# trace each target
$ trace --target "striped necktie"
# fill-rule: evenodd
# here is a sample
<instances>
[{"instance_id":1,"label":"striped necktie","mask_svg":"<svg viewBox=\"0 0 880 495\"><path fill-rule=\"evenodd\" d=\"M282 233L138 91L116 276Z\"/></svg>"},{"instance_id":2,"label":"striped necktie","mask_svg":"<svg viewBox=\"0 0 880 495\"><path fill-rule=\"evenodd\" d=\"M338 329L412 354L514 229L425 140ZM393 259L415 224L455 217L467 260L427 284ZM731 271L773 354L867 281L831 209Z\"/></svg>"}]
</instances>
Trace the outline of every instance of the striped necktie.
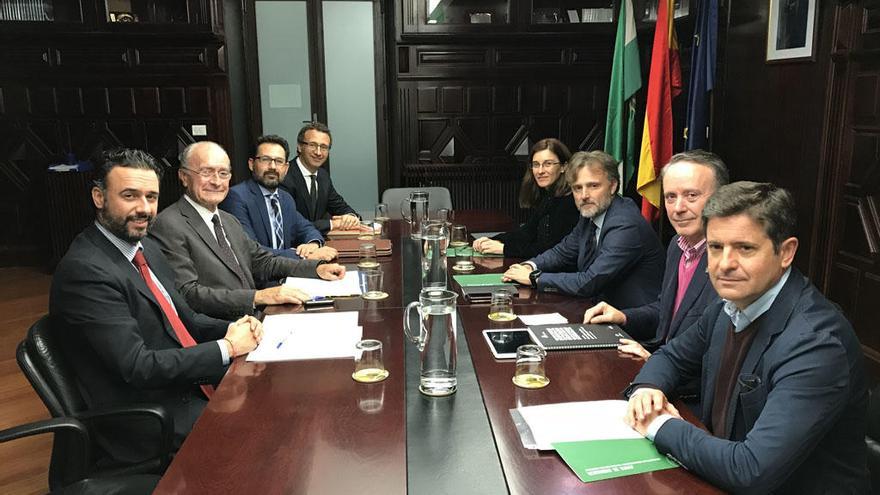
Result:
<instances>
[{"instance_id":1,"label":"striped necktie","mask_svg":"<svg viewBox=\"0 0 880 495\"><path fill-rule=\"evenodd\" d=\"M283 235L283 222L278 195L277 191L269 195L272 212L271 220L273 235L273 248L278 249L282 249L284 244Z\"/></svg>"}]
</instances>

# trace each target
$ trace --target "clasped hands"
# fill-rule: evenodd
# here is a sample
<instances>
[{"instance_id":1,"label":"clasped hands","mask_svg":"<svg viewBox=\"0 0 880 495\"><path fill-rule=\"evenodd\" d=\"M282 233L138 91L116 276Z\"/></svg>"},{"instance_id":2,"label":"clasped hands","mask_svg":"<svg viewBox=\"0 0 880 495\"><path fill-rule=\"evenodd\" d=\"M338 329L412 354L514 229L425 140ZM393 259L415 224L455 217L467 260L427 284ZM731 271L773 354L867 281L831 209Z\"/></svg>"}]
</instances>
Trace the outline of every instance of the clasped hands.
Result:
<instances>
[{"instance_id":1,"label":"clasped hands","mask_svg":"<svg viewBox=\"0 0 880 495\"><path fill-rule=\"evenodd\" d=\"M473 242L472 246L475 251L488 254L504 254L504 245L502 242L485 237L480 237Z\"/></svg>"},{"instance_id":2,"label":"clasped hands","mask_svg":"<svg viewBox=\"0 0 880 495\"><path fill-rule=\"evenodd\" d=\"M645 387L635 390L630 396L624 421L641 435L645 436L652 421L662 414L668 414L681 420L681 416L678 411L668 400L664 393L658 389Z\"/></svg>"},{"instance_id":3,"label":"clasped hands","mask_svg":"<svg viewBox=\"0 0 880 495\"><path fill-rule=\"evenodd\" d=\"M328 246L319 246L319 243L314 242L304 244L300 244L295 250L298 256L304 259L329 261L336 258L338 254L337 250Z\"/></svg>"},{"instance_id":4,"label":"clasped hands","mask_svg":"<svg viewBox=\"0 0 880 495\"><path fill-rule=\"evenodd\" d=\"M512 264L502 276L502 281L506 282L513 281L523 285L530 286L531 282L529 276L533 270L532 265L521 263Z\"/></svg>"},{"instance_id":5,"label":"clasped hands","mask_svg":"<svg viewBox=\"0 0 880 495\"><path fill-rule=\"evenodd\" d=\"M357 216L350 214L346 214L342 215L331 216L331 230L351 230L356 228L360 228L360 220Z\"/></svg>"},{"instance_id":6,"label":"clasped hands","mask_svg":"<svg viewBox=\"0 0 880 495\"><path fill-rule=\"evenodd\" d=\"M251 315L246 315L241 318L229 324L225 335L223 339L226 342L229 352L230 359L253 351L262 339L263 333L263 327L261 322Z\"/></svg>"}]
</instances>

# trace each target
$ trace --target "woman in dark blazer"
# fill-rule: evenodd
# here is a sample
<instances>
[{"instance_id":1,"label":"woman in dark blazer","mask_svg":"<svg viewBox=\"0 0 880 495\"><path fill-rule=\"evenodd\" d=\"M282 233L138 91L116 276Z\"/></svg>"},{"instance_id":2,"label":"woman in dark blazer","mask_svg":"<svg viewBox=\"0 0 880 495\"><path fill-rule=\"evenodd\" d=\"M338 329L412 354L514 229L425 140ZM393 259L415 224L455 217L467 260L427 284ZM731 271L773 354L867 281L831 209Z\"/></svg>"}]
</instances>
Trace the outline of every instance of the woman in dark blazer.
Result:
<instances>
[{"instance_id":1,"label":"woman in dark blazer","mask_svg":"<svg viewBox=\"0 0 880 495\"><path fill-rule=\"evenodd\" d=\"M473 246L476 251L492 254L502 254L507 257L531 258L555 246L565 235L569 234L578 221L580 216L565 178L565 168L571 154L567 147L556 138L546 138L535 143L531 150L531 165L524 175L520 192L519 201L520 207L531 209L528 220L515 230L497 235L492 238L482 237L474 241Z\"/></svg>"}]
</instances>

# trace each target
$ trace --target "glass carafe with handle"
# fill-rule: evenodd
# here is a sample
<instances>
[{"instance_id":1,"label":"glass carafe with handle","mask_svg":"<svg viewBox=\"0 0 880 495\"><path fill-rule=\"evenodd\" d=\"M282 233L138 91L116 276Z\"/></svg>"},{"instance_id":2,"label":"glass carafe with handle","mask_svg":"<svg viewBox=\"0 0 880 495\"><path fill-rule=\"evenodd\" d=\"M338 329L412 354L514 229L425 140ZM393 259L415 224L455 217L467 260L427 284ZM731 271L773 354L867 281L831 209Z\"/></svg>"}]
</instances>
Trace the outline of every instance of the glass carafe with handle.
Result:
<instances>
[{"instance_id":1,"label":"glass carafe with handle","mask_svg":"<svg viewBox=\"0 0 880 495\"><path fill-rule=\"evenodd\" d=\"M403 325L406 336L418 347L420 354L420 392L429 396L446 396L455 393L457 386L456 370L457 362L457 342L456 293L446 290L429 288L421 291L418 301L411 302L404 313ZM413 308L418 308L419 318L418 334L412 332L410 326L410 313Z\"/></svg>"},{"instance_id":2,"label":"glass carafe with handle","mask_svg":"<svg viewBox=\"0 0 880 495\"><path fill-rule=\"evenodd\" d=\"M428 219L428 193L425 191L412 191L408 196L401 201L400 209L402 217L410 224L411 238L416 239L420 239L423 225Z\"/></svg>"}]
</instances>

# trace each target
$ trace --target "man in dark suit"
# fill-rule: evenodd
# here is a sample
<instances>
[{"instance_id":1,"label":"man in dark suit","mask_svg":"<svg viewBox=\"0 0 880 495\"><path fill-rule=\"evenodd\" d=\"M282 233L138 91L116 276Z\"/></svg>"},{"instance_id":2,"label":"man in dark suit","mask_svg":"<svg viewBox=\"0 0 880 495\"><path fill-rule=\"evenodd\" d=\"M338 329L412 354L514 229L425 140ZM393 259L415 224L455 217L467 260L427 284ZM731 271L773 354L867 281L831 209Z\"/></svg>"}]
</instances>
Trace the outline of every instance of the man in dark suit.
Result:
<instances>
[{"instance_id":1,"label":"man in dark suit","mask_svg":"<svg viewBox=\"0 0 880 495\"><path fill-rule=\"evenodd\" d=\"M217 317L253 312L257 306L280 304L299 304L311 298L300 290L284 285L257 290L255 280L278 280L287 276L320 278L333 281L344 276L345 268L337 264L322 264L318 261L298 260L273 255L247 236L241 225L235 217L217 208L228 193L231 172L229 159L225 151L216 143L204 141L190 145L181 153L181 165L178 175L187 192L178 201L161 212L150 230L150 237L157 241L175 272L177 288L195 310Z\"/></svg>"},{"instance_id":2,"label":"man in dark suit","mask_svg":"<svg viewBox=\"0 0 880 495\"><path fill-rule=\"evenodd\" d=\"M630 335L643 337L644 345L629 339L621 339L620 351L646 358L661 345L694 323L703 313L706 306L717 298L706 273L706 245L701 218L702 210L710 196L720 187L728 183L729 175L725 163L714 153L698 150L675 154L661 172L666 213L677 234L670 242L667 250L665 271L660 296L649 304L621 311L605 301L585 310L584 323L615 323L624 327Z\"/></svg>"},{"instance_id":3,"label":"man in dark suit","mask_svg":"<svg viewBox=\"0 0 880 495\"><path fill-rule=\"evenodd\" d=\"M275 135L258 137L254 156L247 161L253 178L230 188L228 195L219 207L237 217L248 236L275 254L291 258L329 261L337 256L336 250L323 245L324 239L318 230L296 210L294 200L288 192L278 188L282 177L288 172L289 145L286 139Z\"/></svg>"},{"instance_id":4,"label":"man in dark suit","mask_svg":"<svg viewBox=\"0 0 880 495\"><path fill-rule=\"evenodd\" d=\"M179 445L203 409L213 388L208 385L219 383L231 358L253 350L262 331L261 324L251 316L232 323L195 313L174 287L174 275L158 247L144 235L156 215L161 169L150 155L138 150L121 150L105 154L103 163L98 166L91 194L96 210L96 222L78 235L59 264L53 277L49 303L52 327L63 344L62 348L73 368L85 401L90 408L146 402L163 405L174 419L175 441ZM150 456L147 445L154 445L158 430L155 424L131 418L120 424L100 424L99 440L110 454L123 461L136 461Z\"/></svg>"},{"instance_id":5,"label":"man in dark suit","mask_svg":"<svg viewBox=\"0 0 880 495\"><path fill-rule=\"evenodd\" d=\"M543 291L557 291L576 296L604 299L620 309L644 305L658 298L663 271L663 252L656 235L630 199L615 195L619 182L617 163L612 157L601 151L575 153L569 161L566 175L582 217L572 232L551 249L524 263L511 265L502 278L534 287Z\"/></svg>"},{"instance_id":6,"label":"man in dark suit","mask_svg":"<svg viewBox=\"0 0 880 495\"><path fill-rule=\"evenodd\" d=\"M709 200L702 213L708 244L708 269L711 282L722 300L709 306L699 321L656 351L631 383L627 422L654 442L660 452L667 454L698 475L731 492L813 494L842 493L869 493L865 442L867 391L861 346L846 318L797 270L791 267L799 242L795 236L796 211L790 193L767 183L740 182L721 187ZM701 376L702 418L709 432L682 420L665 396L681 382Z\"/></svg>"},{"instance_id":7,"label":"man in dark suit","mask_svg":"<svg viewBox=\"0 0 880 495\"><path fill-rule=\"evenodd\" d=\"M331 134L326 125L318 122L311 122L302 127L297 135L297 157L294 165L283 178L280 186L289 192L294 198L299 212L306 218L311 221L322 234L332 230L342 230L353 229L359 226L359 217L353 208L346 203L342 196L337 193L328 172L323 167L328 158L331 145Z\"/></svg>"}]
</instances>

